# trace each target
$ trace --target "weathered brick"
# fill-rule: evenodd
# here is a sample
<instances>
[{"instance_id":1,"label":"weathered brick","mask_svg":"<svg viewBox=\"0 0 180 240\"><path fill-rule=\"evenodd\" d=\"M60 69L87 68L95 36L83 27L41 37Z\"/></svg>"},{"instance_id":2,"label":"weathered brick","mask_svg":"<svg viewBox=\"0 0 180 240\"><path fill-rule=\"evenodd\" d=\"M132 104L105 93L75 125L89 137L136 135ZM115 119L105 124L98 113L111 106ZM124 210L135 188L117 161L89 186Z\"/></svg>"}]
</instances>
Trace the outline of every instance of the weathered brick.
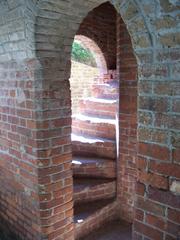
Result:
<instances>
[{"instance_id":1,"label":"weathered brick","mask_svg":"<svg viewBox=\"0 0 180 240\"><path fill-rule=\"evenodd\" d=\"M143 196L144 196L145 192L145 185L139 182L137 182L136 187L136 194Z\"/></svg>"},{"instance_id":2,"label":"weathered brick","mask_svg":"<svg viewBox=\"0 0 180 240\"><path fill-rule=\"evenodd\" d=\"M157 98L157 99L150 97L140 97L139 100L139 108L142 109L149 111L163 112L167 112L169 108L169 104L167 99L165 98Z\"/></svg>"},{"instance_id":3,"label":"weathered brick","mask_svg":"<svg viewBox=\"0 0 180 240\"><path fill-rule=\"evenodd\" d=\"M169 15L166 16L163 16L163 18L160 18L156 20L155 21L154 23L158 31L160 29L165 29L176 27L177 22L175 21L177 20Z\"/></svg>"},{"instance_id":4,"label":"weathered brick","mask_svg":"<svg viewBox=\"0 0 180 240\"><path fill-rule=\"evenodd\" d=\"M157 129L143 128L139 128L139 140L142 141L146 141L148 138L149 142L155 142L164 144L168 144L169 140L169 136L167 131L165 131Z\"/></svg>"},{"instance_id":5,"label":"weathered brick","mask_svg":"<svg viewBox=\"0 0 180 240\"><path fill-rule=\"evenodd\" d=\"M123 9L122 16L126 19L130 19L139 13L138 12L137 6L131 3L130 3Z\"/></svg>"},{"instance_id":6,"label":"weathered brick","mask_svg":"<svg viewBox=\"0 0 180 240\"><path fill-rule=\"evenodd\" d=\"M160 41L163 46L168 46L170 49L170 47L174 47L178 46L180 39L180 33L169 33L162 35L159 37Z\"/></svg>"},{"instance_id":7,"label":"weathered brick","mask_svg":"<svg viewBox=\"0 0 180 240\"><path fill-rule=\"evenodd\" d=\"M164 218L155 216L150 214L146 214L145 221L147 223L150 225L151 225L158 228L163 231L164 230L166 229L166 220L165 222Z\"/></svg>"},{"instance_id":8,"label":"weathered brick","mask_svg":"<svg viewBox=\"0 0 180 240\"><path fill-rule=\"evenodd\" d=\"M172 156L173 162L178 164L180 161L180 156L179 158L180 154L180 150L178 147L177 149L173 149L173 153Z\"/></svg>"},{"instance_id":9,"label":"weathered brick","mask_svg":"<svg viewBox=\"0 0 180 240\"><path fill-rule=\"evenodd\" d=\"M179 234L179 224L174 224L176 223L170 222L168 220L167 225L167 231L168 233L174 235L172 236L177 237Z\"/></svg>"},{"instance_id":10,"label":"weathered brick","mask_svg":"<svg viewBox=\"0 0 180 240\"><path fill-rule=\"evenodd\" d=\"M137 160L137 168L140 169L144 170L147 169L148 165L148 163L147 159L139 156Z\"/></svg>"},{"instance_id":11,"label":"weathered brick","mask_svg":"<svg viewBox=\"0 0 180 240\"><path fill-rule=\"evenodd\" d=\"M147 143L140 142L139 145L139 154L146 156L148 156L152 158L157 159L164 161L170 161L170 150L166 147L160 146L155 144Z\"/></svg>"},{"instance_id":12,"label":"weathered brick","mask_svg":"<svg viewBox=\"0 0 180 240\"><path fill-rule=\"evenodd\" d=\"M180 211L178 210L173 209L169 208L168 209L168 218L169 220L177 223L178 224L180 224Z\"/></svg>"},{"instance_id":13,"label":"weathered brick","mask_svg":"<svg viewBox=\"0 0 180 240\"><path fill-rule=\"evenodd\" d=\"M170 235L166 234L165 236L165 240L176 240L178 238L171 236L173 235Z\"/></svg>"},{"instance_id":14,"label":"weathered brick","mask_svg":"<svg viewBox=\"0 0 180 240\"><path fill-rule=\"evenodd\" d=\"M179 129L180 125L180 123L179 119L180 119L179 115L173 114L173 115L162 113L156 113L155 116L155 123L154 121L155 126L159 127L164 128Z\"/></svg>"},{"instance_id":15,"label":"weathered brick","mask_svg":"<svg viewBox=\"0 0 180 240\"><path fill-rule=\"evenodd\" d=\"M156 173L162 174L166 176L172 176L178 178L180 178L180 166L178 164L166 163L160 163L152 161L151 161L149 166L149 170L153 172L158 172Z\"/></svg>"},{"instance_id":16,"label":"weathered brick","mask_svg":"<svg viewBox=\"0 0 180 240\"><path fill-rule=\"evenodd\" d=\"M160 231L150 227L147 225L146 224L135 221L134 225L135 231L143 233L144 235L152 239L157 240L162 240L163 238L163 232Z\"/></svg>"},{"instance_id":17,"label":"weathered brick","mask_svg":"<svg viewBox=\"0 0 180 240\"><path fill-rule=\"evenodd\" d=\"M169 185L168 182L168 178L155 174L151 173L143 172L144 171L139 171L138 174L138 180L143 183L146 184L150 185L154 187L157 187L158 188L167 190Z\"/></svg>"},{"instance_id":18,"label":"weathered brick","mask_svg":"<svg viewBox=\"0 0 180 240\"><path fill-rule=\"evenodd\" d=\"M170 83L168 82L154 82L153 87L154 93L158 95L170 95L170 97L173 93L173 89Z\"/></svg>"},{"instance_id":19,"label":"weathered brick","mask_svg":"<svg viewBox=\"0 0 180 240\"><path fill-rule=\"evenodd\" d=\"M136 203L136 207L144 211L146 211L152 213L156 215L163 216L165 215L165 207L161 205L158 203L152 202L151 200L147 199L146 200L141 197L138 197Z\"/></svg>"},{"instance_id":20,"label":"weathered brick","mask_svg":"<svg viewBox=\"0 0 180 240\"><path fill-rule=\"evenodd\" d=\"M172 109L173 112L175 112L179 113L180 111L180 100L179 99L175 99L172 104L173 104Z\"/></svg>"},{"instance_id":21,"label":"weathered brick","mask_svg":"<svg viewBox=\"0 0 180 240\"><path fill-rule=\"evenodd\" d=\"M160 203L162 203L166 205L171 206L175 208L179 208L180 202L179 196L176 196L171 193L172 192L167 191L163 191L150 187L149 190L148 197L151 199Z\"/></svg>"},{"instance_id":22,"label":"weathered brick","mask_svg":"<svg viewBox=\"0 0 180 240\"><path fill-rule=\"evenodd\" d=\"M175 48L171 49L171 52L169 48L167 51L162 50L158 50L157 53L157 60L161 62L165 62L172 61L172 62L177 60L179 59L179 55L180 53L176 50L178 49Z\"/></svg>"},{"instance_id":23,"label":"weathered brick","mask_svg":"<svg viewBox=\"0 0 180 240\"><path fill-rule=\"evenodd\" d=\"M143 48L141 49L146 48L147 48L151 46L151 42L148 35L136 35L138 36L134 36L134 43L137 47L138 48Z\"/></svg>"},{"instance_id":24,"label":"weathered brick","mask_svg":"<svg viewBox=\"0 0 180 240\"><path fill-rule=\"evenodd\" d=\"M176 6L173 2L171 3L170 1L166 0L160 0L160 5L162 9L165 13L172 12L174 10L176 10Z\"/></svg>"},{"instance_id":25,"label":"weathered brick","mask_svg":"<svg viewBox=\"0 0 180 240\"><path fill-rule=\"evenodd\" d=\"M139 113L139 123L145 125L152 125L153 123L153 114L151 112L143 111L145 112L141 111Z\"/></svg>"},{"instance_id":26,"label":"weathered brick","mask_svg":"<svg viewBox=\"0 0 180 240\"><path fill-rule=\"evenodd\" d=\"M139 74L140 79L150 80L154 80L156 78L158 80L160 80L168 77L169 73L167 66L165 64L163 65L159 65L161 64L154 65L144 64L141 68Z\"/></svg>"},{"instance_id":27,"label":"weathered brick","mask_svg":"<svg viewBox=\"0 0 180 240\"><path fill-rule=\"evenodd\" d=\"M136 210L135 213L135 219L139 221L143 221L144 216L144 212L140 210Z\"/></svg>"},{"instance_id":28,"label":"weathered brick","mask_svg":"<svg viewBox=\"0 0 180 240\"><path fill-rule=\"evenodd\" d=\"M152 85L153 84L147 81L143 81L139 82L139 93L142 94L146 94L144 93L151 94L152 94L152 88L153 90Z\"/></svg>"}]
</instances>

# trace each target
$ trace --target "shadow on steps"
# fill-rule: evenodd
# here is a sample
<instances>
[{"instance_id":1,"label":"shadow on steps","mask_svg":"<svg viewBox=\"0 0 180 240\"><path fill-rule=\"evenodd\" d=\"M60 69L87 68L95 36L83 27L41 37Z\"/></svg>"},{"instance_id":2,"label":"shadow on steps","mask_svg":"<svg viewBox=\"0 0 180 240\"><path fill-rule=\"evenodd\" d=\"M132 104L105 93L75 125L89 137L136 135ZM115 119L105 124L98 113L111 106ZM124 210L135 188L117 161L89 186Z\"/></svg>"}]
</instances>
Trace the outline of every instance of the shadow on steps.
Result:
<instances>
[{"instance_id":1,"label":"shadow on steps","mask_svg":"<svg viewBox=\"0 0 180 240\"><path fill-rule=\"evenodd\" d=\"M97 230L87 236L80 239L78 240L131 240L132 238L131 234L132 230L132 226L131 224L121 220L115 220L108 223L107 223Z\"/></svg>"},{"instance_id":2,"label":"shadow on steps","mask_svg":"<svg viewBox=\"0 0 180 240\"><path fill-rule=\"evenodd\" d=\"M17 237L10 229L10 228L9 224L3 221L3 222L0 223L0 240L19 240L21 239Z\"/></svg>"}]
</instances>

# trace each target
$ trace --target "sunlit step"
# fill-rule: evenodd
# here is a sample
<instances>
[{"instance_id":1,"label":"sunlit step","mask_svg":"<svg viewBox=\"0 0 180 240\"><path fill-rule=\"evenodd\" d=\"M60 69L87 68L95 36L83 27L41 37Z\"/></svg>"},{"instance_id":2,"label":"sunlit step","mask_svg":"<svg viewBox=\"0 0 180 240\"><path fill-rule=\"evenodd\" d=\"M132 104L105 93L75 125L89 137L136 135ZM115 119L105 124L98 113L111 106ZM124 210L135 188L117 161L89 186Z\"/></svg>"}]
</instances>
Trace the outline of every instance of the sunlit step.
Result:
<instances>
[{"instance_id":1,"label":"sunlit step","mask_svg":"<svg viewBox=\"0 0 180 240\"><path fill-rule=\"evenodd\" d=\"M109 221L117 218L117 202L113 199L109 199L111 200L102 200L89 203L90 204L87 203L75 205L74 209L74 213L75 233L75 239L78 239L83 237L94 231L100 227L103 224Z\"/></svg>"},{"instance_id":2,"label":"sunlit step","mask_svg":"<svg viewBox=\"0 0 180 240\"><path fill-rule=\"evenodd\" d=\"M71 135L72 143L72 150L74 155L77 156L95 157L99 157L106 158L115 159L116 157L116 143L115 141L103 138L92 137L80 135L73 134Z\"/></svg>"},{"instance_id":3,"label":"sunlit step","mask_svg":"<svg viewBox=\"0 0 180 240\"><path fill-rule=\"evenodd\" d=\"M116 171L115 173L116 166L116 162L113 160L109 159L97 158L79 157L73 157L73 162L72 160L73 166L73 175L76 177L88 177L107 178L115 178L116 176Z\"/></svg>"}]
</instances>

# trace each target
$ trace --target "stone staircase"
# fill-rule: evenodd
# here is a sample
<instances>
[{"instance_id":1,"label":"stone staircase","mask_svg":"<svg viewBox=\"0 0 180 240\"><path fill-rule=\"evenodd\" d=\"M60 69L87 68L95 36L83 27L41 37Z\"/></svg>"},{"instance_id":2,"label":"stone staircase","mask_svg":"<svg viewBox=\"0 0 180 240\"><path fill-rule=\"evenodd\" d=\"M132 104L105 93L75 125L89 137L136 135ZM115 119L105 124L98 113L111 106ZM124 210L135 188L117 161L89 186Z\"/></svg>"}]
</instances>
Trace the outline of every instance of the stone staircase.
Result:
<instances>
[{"instance_id":1,"label":"stone staircase","mask_svg":"<svg viewBox=\"0 0 180 240\"><path fill-rule=\"evenodd\" d=\"M80 109L79 114L73 116L72 127L72 139L73 161L74 195L74 211L75 233L75 239L80 239L99 227L103 224L116 218L117 211L116 192L116 123L115 116L117 109L118 85L116 81L115 70L109 73L96 79L95 80L92 89L92 97L80 100Z\"/></svg>"}]
</instances>

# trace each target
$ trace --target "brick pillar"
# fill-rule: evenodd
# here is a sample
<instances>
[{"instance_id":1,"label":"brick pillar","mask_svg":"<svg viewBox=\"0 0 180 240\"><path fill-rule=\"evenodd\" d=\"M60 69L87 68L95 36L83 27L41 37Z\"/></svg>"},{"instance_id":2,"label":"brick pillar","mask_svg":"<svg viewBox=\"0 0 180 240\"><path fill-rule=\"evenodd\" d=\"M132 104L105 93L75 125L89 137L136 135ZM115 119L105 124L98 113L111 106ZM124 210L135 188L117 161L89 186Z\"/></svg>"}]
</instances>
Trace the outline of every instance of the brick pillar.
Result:
<instances>
[{"instance_id":1,"label":"brick pillar","mask_svg":"<svg viewBox=\"0 0 180 240\"><path fill-rule=\"evenodd\" d=\"M136 171L137 149L137 65L135 57L133 51L130 36L122 19L118 14L117 21L117 73L120 80L119 112L119 149L118 170L118 174L117 191L119 203L120 213L120 217L125 219L131 222L133 221L134 201L136 178Z\"/></svg>"},{"instance_id":2,"label":"brick pillar","mask_svg":"<svg viewBox=\"0 0 180 240\"><path fill-rule=\"evenodd\" d=\"M170 48L167 52L162 49L156 52L156 63L146 63L141 65L139 72L139 123L138 132L139 140L137 169L138 167L138 177L136 195L136 213L134 223L134 239L144 239L144 236L151 239L158 240L178 239L179 234L180 212L179 214L180 199L179 192L180 180L179 149L179 108L177 108L178 94L180 85L176 80L176 70L177 52ZM147 56L146 61L149 61Z\"/></svg>"},{"instance_id":3,"label":"brick pillar","mask_svg":"<svg viewBox=\"0 0 180 240\"><path fill-rule=\"evenodd\" d=\"M41 63L42 71L39 77L40 84L36 90L35 97L37 101L37 105L36 120L38 125L37 127L37 131L34 136L35 140L38 144L36 149L37 154L39 189L40 211L42 233L45 239L51 240L56 239L65 239L67 240L74 239L73 228L73 208L72 195L73 191L72 184L73 186L71 166L72 162L71 147L71 104L69 78L64 79L64 72L60 70L60 60L53 58L42 58ZM70 75L70 64L69 62L67 71Z\"/></svg>"},{"instance_id":4,"label":"brick pillar","mask_svg":"<svg viewBox=\"0 0 180 240\"><path fill-rule=\"evenodd\" d=\"M0 228L6 234L1 238L6 239L15 239L16 236L22 239L41 239L41 229L39 205L38 184L37 158L36 151L36 147L37 143L34 138L37 126L36 121L36 114L34 94L34 86L35 82L34 75L34 67L37 63L36 60L28 61L15 61L5 62L0 64L0 83L1 87L0 92L0 162Z\"/></svg>"},{"instance_id":5,"label":"brick pillar","mask_svg":"<svg viewBox=\"0 0 180 240\"><path fill-rule=\"evenodd\" d=\"M34 240L46 239L50 240L57 239L73 239L72 208L72 191L71 152L71 138L70 140L71 126L70 89L68 80L64 80L58 68L59 61L55 59L46 59L40 62L34 59L24 61L4 63L0 65L1 97L0 120L0 129L1 133L0 142L0 154L1 158L0 165L0 189L1 193L0 197L1 207L0 215L1 227L10 239L14 239L16 235L21 239Z\"/></svg>"}]
</instances>

